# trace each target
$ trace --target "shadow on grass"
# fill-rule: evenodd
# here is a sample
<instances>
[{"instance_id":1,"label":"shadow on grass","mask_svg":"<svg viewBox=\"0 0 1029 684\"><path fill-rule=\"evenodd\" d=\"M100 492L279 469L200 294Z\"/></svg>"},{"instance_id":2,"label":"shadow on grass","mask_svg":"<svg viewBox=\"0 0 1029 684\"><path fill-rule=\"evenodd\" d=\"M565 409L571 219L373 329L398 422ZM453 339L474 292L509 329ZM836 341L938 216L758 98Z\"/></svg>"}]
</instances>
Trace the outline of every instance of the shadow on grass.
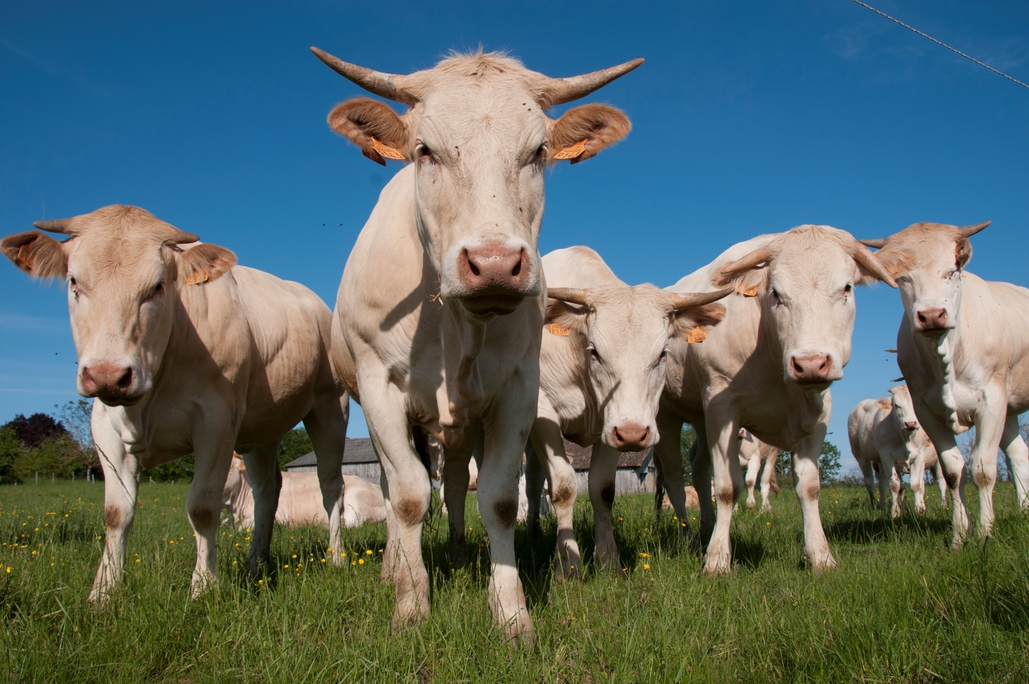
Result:
<instances>
[{"instance_id":1,"label":"shadow on grass","mask_svg":"<svg viewBox=\"0 0 1029 684\"><path fill-rule=\"evenodd\" d=\"M847 542L857 544L872 545L888 539L923 538L929 536L945 536L950 534L951 524L949 520L931 519L906 516L894 521L884 514L870 519L841 520L825 526L826 536L830 542Z\"/></svg>"}]
</instances>

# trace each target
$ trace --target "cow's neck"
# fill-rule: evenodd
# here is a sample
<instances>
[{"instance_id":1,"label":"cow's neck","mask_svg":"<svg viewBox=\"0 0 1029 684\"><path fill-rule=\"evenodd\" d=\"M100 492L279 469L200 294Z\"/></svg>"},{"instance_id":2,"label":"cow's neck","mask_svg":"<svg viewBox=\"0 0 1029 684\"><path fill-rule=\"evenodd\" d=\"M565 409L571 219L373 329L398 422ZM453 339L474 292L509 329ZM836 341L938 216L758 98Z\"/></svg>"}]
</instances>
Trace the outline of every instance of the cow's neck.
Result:
<instances>
[{"instance_id":1,"label":"cow's neck","mask_svg":"<svg viewBox=\"0 0 1029 684\"><path fill-rule=\"evenodd\" d=\"M477 362L484 345L488 323L467 318L460 303L445 300L442 313L443 318L442 335L443 379L438 398L440 431L439 439L447 446L456 446L464 440L464 430L485 398Z\"/></svg>"},{"instance_id":2,"label":"cow's neck","mask_svg":"<svg viewBox=\"0 0 1029 684\"><path fill-rule=\"evenodd\" d=\"M962 433L965 428L961 425L956 396L957 382L955 362L960 340L957 326L938 338L928 338L912 331L919 353L927 364L933 368L937 380L940 384L940 398L944 412L943 417L954 434Z\"/></svg>"}]
</instances>

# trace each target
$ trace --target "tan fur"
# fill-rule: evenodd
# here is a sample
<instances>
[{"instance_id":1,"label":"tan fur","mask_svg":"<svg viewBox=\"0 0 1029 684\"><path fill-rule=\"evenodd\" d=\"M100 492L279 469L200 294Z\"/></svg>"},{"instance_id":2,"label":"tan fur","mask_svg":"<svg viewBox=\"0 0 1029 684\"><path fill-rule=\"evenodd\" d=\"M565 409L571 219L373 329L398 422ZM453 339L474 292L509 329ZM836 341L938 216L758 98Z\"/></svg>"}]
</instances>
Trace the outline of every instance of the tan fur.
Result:
<instances>
[{"instance_id":1,"label":"tan fur","mask_svg":"<svg viewBox=\"0 0 1029 684\"><path fill-rule=\"evenodd\" d=\"M54 278L64 278L67 274L67 258L59 242L37 231L29 231L3 238L0 242L0 250L21 270L35 277L47 279Z\"/></svg>"},{"instance_id":2,"label":"tan fur","mask_svg":"<svg viewBox=\"0 0 1029 684\"><path fill-rule=\"evenodd\" d=\"M551 155L582 141L586 140L586 148L583 153L571 159L570 163L575 164L593 157L600 151L627 136L631 129L631 122L621 111L609 106L598 104L588 104L573 109L562 116L554 123L549 140Z\"/></svg>"},{"instance_id":3,"label":"tan fur","mask_svg":"<svg viewBox=\"0 0 1029 684\"><path fill-rule=\"evenodd\" d=\"M328 122L331 128L362 149L364 156L383 165L387 164L382 156L375 150L372 138L404 154L406 159L410 159L406 128L398 115L386 104L367 98L354 98L338 105L329 113Z\"/></svg>"}]
</instances>

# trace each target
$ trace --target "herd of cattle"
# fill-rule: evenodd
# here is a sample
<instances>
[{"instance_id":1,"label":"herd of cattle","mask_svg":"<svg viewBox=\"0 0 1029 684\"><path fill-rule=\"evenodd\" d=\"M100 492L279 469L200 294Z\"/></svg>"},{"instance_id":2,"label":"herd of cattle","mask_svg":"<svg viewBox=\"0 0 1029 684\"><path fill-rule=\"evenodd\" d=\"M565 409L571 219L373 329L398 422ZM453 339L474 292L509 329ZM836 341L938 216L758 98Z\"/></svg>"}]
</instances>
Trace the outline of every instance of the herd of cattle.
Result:
<instances>
[{"instance_id":1,"label":"herd of cattle","mask_svg":"<svg viewBox=\"0 0 1029 684\"><path fill-rule=\"evenodd\" d=\"M302 420L318 454L317 485L303 484L301 498L319 500L327 523L331 548L340 549L345 493L341 469L350 398L361 404L381 464L387 539L381 575L396 589L395 627L422 619L429 613L429 586L420 540L432 488L424 459L430 438L443 445L445 494L454 549L461 549L468 464L477 441L482 447L477 499L493 557L487 602L498 627L512 641L532 637L532 627L516 565L514 536L519 475L527 442L533 446L529 469L542 469L557 518L556 575L569 578L582 566L571 522L577 486L561 437L594 447L588 489L595 517L597 566L619 568L611 511L618 451L654 448L661 480L681 521L688 521L679 435L685 422L697 429L691 467L700 505L700 536L707 541L704 573L730 572L730 521L747 474L751 502L757 471L781 449L792 452L808 562L815 571L836 566L819 518L819 458L832 408L830 388L850 358L856 287L876 280L899 288L905 311L898 336L898 361L907 384L856 408L850 419L852 445L871 492L873 466L893 492L895 514L903 467L917 484L935 459L941 491L952 491L953 545L961 545L970 528L962 492L964 462L954 435L977 428L969 470L981 496L981 533L991 532L998 445L1009 457L1021 506L1029 506L1029 451L1019 434L1017 415L1029 408L1029 289L980 279L964 269L972 254L969 238L989 224L966 227L919 223L884 239L859 241L843 230L811 224L741 242L668 288L625 285L589 247L572 247L540 257L536 248L544 206L544 169L552 163L585 161L629 133L629 119L613 107L587 103L551 120L548 108L577 100L638 67L642 59L572 78L550 78L496 53L455 56L409 76L376 72L311 48L326 65L372 94L409 106L402 116L381 101L356 97L333 108L327 122L371 159L409 161L386 186L346 262L334 313L308 288L239 265L229 249L205 243L136 207L109 206L75 218L37 222L37 229L67 236L60 242L36 230L8 236L0 245L13 264L37 278L66 278L71 324L79 361L76 388L94 401L92 432L104 468L106 545L90 599L103 602L122 578L140 471L193 452L196 466L186 505L198 551L191 589L201 593L215 582L215 536L227 482L247 480L237 513L254 526L247 568L253 574L267 556L282 483L276 456L281 435ZM765 507L775 462L766 465L762 493Z\"/></svg>"}]
</instances>

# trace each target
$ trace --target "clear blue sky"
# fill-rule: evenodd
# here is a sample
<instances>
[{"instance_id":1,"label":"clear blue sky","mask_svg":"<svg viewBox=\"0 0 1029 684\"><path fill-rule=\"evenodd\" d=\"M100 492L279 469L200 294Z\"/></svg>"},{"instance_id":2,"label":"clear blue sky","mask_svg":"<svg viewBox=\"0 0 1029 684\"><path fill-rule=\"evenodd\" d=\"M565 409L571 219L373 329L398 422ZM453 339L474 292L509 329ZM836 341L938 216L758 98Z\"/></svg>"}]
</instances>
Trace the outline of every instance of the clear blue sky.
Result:
<instances>
[{"instance_id":1,"label":"clear blue sky","mask_svg":"<svg viewBox=\"0 0 1029 684\"><path fill-rule=\"evenodd\" d=\"M385 183L400 167L380 168L328 129L324 119L333 104L362 93L307 52L310 44L374 69L404 73L430 66L449 49L507 49L534 70L565 77L643 56L644 66L586 100L610 102L628 112L635 129L623 143L580 166L559 165L549 176L541 252L578 243L593 246L625 281L669 285L739 240L805 223L831 224L862 237L881 237L921 220L963 224L993 219L993 226L975 238L971 270L987 278L1029 285L1025 267L1029 210L1029 92L846 0L715 1L638 5L593 2L313 3L3 3L0 12L0 229L4 235L30 229L32 221L81 214L111 203L129 203L237 253L240 263L307 284L332 307L345 258ZM61 285L34 283L4 260L0 273L0 422L75 398L75 353ZM873 5L1021 80L1029 83L1029 5L1022 1L878 0ZM832 436L851 465L844 421L851 407L862 398L881 396L899 372L891 354L902 309L898 293L884 286L859 290L854 352L843 380L835 384ZM350 435L367 434L357 408Z\"/></svg>"}]
</instances>

